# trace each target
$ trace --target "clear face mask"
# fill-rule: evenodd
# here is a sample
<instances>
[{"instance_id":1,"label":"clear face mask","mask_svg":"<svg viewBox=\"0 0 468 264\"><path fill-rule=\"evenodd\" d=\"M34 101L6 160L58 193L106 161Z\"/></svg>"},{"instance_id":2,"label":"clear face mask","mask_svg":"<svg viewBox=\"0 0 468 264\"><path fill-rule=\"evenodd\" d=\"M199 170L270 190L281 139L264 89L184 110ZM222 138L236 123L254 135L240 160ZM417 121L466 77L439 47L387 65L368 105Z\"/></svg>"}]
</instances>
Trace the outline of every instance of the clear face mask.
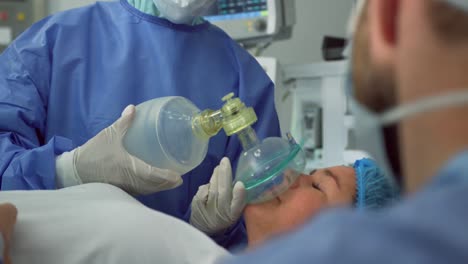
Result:
<instances>
[{"instance_id":1,"label":"clear face mask","mask_svg":"<svg viewBox=\"0 0 468 264\"><path fill-rule=\"evenodd\" d=\"M300 145L288 134L288 140L282 138L276 137L267 138L261 143L242 153L240 157L236 173L235 182L241 181L247 189L247 202L251 204L266 202L275 198L287 190L294 183L304 170L306 162L305 156Z\"/></svg>"}]
</instances>

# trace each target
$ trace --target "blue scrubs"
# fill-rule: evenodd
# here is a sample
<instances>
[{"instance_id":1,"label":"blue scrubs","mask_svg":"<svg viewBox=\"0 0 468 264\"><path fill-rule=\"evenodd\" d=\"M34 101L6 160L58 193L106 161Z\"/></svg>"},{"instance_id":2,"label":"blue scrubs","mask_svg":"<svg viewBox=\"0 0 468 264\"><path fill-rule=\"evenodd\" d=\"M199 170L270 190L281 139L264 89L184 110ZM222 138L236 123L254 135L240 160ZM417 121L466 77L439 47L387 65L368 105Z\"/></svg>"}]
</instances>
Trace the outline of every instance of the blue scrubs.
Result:
<instances>
[{"instance_id":1,"label":"blue scrubs","mask_svg":"<svg viewBox=\"0 0 468 264\"><path fill-rule=\"evenodd\" d=\"M142 13L123 0L119 2L104 2L54 15L35 24L11 44L0 57L0 166L1 190L55 189L55 157L82 144L113 123L128 104L138 104L153 98L178 95L189 98L200 108L219 109L222 104L221 98L232 91L249 106L253 106L259 118L254 127L260 137L279 136L279 126L274 106L274 86L257 61L227 36L224 32L207 22L196 26L177 25L160 18ZM229 138L222 132L211 140L207 157L199 167L183 177L185 183L177 189L141 197L141 201L152 208L185 220L189 218L191 201L200 185L208 183L214 168L223 156L229 157L235 166L242 147L236 137ZM235 243L237 239L244 238L242 225L238 225L217 240L223 245Z\"/></svg>"},{"instance_id":2,"label":"blue scrubs","mask_svg":"<svg viewBox=\"0 0 468 264\"><path fill-rule=\"evenodd\" d=\"M358 212L351 210L336 210L325 213L312 221L307 225L296 232L278 239L259 249L241 257L234 258L225 262L230 264L291 263L299 264L306 263L323 264L342 263L351 264L400 263L423 264L450 263L468 263L468 152L460 155L450 162L447 166L426 189L404 200L398 206L379 212Z\"/></svg>"}]
</instances>

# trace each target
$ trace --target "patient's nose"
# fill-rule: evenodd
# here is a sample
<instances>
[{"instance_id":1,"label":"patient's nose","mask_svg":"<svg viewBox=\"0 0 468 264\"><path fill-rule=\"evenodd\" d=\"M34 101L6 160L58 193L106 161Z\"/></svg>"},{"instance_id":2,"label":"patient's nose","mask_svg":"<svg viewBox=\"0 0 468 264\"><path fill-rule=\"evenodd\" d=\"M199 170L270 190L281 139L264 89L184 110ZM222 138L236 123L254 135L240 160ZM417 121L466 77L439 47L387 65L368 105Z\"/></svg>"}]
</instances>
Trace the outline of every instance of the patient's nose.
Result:
<instances>
[{"instance_id":1,"label":"patient's nose","mask_svg":"<svg viewBox=\"0 0 468 264\"><path fill-rule=\"evenodd\" d=\"M303 182L306 180L307 175L305 175L301 174L297 179L290 187L290 189L297 189L302 183Z\"/></svg>"}]
</instances>

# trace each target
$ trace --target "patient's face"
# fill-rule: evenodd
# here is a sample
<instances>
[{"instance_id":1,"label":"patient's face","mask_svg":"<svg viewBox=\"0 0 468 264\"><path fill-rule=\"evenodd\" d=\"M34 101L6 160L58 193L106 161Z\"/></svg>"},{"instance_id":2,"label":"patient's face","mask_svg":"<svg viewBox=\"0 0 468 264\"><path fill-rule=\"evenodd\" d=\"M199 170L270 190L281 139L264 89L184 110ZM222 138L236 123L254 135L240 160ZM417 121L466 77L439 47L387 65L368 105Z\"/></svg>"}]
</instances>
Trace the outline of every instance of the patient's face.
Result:
<instances>
[{"instance_id":1,"label":"patient's face","mask_svg":"<svg viewBox=\"0 0 468 264\"><path fill-rule=\"evenodd\" d=\"M321 209L340 206L349 205L353 203L356 192L355 173L353 168L342 166L313 171L308 175L301 175L295 183L285 192L277 198L265 203L249 205L245 209L244 213L249 241L249 246L254 246L278 234L289 231L299 226L318 213Z\"/></svg>"}]
</instances>

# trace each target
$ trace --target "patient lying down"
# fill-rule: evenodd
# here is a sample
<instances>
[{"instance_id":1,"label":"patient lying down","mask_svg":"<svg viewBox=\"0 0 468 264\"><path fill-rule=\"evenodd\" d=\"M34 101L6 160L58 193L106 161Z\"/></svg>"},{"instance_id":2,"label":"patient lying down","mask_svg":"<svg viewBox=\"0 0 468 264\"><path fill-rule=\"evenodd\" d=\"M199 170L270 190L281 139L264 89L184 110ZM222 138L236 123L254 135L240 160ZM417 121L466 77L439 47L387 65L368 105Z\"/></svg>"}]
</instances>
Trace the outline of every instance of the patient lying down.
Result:
<instances>
[{"instance_id":1,"label":"patient lying down","mask_svg":"<svg viewBox=\"0 0 468 264\"><path fill-rule=\"evenodd\" d=\"M12 263L18 264L27 263L69 263L214 263L230 254L203 233L182 221L165 214L149 209L116 187L103 184L88 184L56 191L12 192L0 192L0 201L8 201L18 208L18 219L11 239L10 252ZM283 233L297 228L320 212L328 208L357 205L355 206L369 208L379 208L391 201L397 195L394 187L370 160L362 160L355 163L354 167L339 166L314 171L307 175L303 175L285 192L273 200L261 204L249 205L245 208L244 215L250 248L256 246Z\"/></svg>"}]
</instances>

